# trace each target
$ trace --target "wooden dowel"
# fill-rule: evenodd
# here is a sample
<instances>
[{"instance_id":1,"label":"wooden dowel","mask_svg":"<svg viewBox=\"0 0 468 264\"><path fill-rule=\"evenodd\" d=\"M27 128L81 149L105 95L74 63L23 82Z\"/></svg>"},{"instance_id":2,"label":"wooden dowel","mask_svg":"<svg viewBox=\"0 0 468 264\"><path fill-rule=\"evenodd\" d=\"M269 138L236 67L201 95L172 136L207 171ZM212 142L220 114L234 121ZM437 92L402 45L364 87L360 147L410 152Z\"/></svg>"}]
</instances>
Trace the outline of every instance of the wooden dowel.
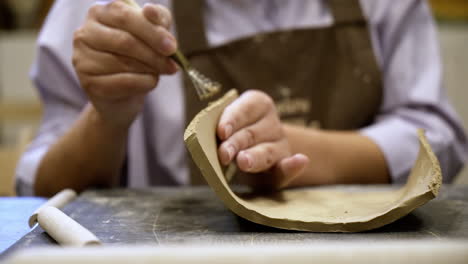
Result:
<instances>
[{"instance_id":1,"label":"wooden dowel","mask_svg":"<svg viewBox=\"0 0 468 264\"><path fill-rule=\"evenodd\" d=\"M97 237L87 229L58 209L52 206L48 206L43 208L39 211L37 219L40 226L56 241L61 245L64 246L80 247L92 245L100 245L101 243Z\"/></svg>"},{"instance_id":2,"label":"wooden dowel","mask_svg":"<svg viewBox=\"0 0 468 264\"><path fill-rule=\"evenodd\" d=\"M44 208L50 206L58 208L62 208L67 204L72 201L77 197L77 195L75 191L70 189L65 189L55 195L51 198L45 203L37 209L34 212L30 217L28 223L29 221L29 226L32 228L37 222L37 217L39 212Z\"/></svg>"}]
</instances>

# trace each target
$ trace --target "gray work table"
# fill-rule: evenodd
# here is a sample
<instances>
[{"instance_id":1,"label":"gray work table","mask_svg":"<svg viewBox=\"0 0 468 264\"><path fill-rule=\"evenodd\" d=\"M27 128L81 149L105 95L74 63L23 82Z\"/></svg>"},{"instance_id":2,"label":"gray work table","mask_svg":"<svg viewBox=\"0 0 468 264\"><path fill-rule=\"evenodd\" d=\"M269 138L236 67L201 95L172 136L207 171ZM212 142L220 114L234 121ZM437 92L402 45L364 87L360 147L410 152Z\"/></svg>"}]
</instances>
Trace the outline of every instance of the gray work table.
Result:
<instances>
[{"instance_id":1,"label":"gray work table","mask_svg":"<svg viewBox=\"0 0 468 264\"><path fill-rule=\"evenodd\" d=\"M105 244L123 244L127 245L142 244L159 245L188 244L224 244L229 243L246 245L272 243L320 243L326 241L354 241L433 240L447 239L468 240L468 186L444 185L441 189L439 197L394 223L372 231L357 233L311 233L281 230L258 225L239 218L228 210L208 187L162 188L143 190L120 189L86 191L76 200L65 207L63 211L94 233ZM57 244L37 225L33 230L11 247L5 254L24 248Z\"/></svg>"}]
</instances>

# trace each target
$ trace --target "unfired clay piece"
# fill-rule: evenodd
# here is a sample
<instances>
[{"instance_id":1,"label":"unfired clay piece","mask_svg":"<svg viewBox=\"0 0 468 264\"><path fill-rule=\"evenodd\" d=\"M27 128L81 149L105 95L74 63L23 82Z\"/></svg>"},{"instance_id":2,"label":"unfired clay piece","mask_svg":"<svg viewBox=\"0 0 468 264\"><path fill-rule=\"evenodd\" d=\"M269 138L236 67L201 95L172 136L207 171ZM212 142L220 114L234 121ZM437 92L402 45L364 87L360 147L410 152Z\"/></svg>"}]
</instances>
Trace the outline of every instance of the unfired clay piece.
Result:
<instances>
[{"instance_id":1,"label":"unfired clay piece","mask_svg":"<svg viewBox=\"0 0 468 264\"><path fill-rule=\"evenodd\" d=\"M77 193L74 190L70 189L64 189L55 195L37 209L34 212L30 217L28 222L31 229L37 222L37 217L40 210L48 206L52 206L57 208L61 208L65 206L67 204L72 201L77 197Z\"/></svg>"},{"instance_id":2,"label":"unfired clay piece","mask_svg":"<svg viewBox=\"0 0 468 264\"><path fill-rule=\"evenodd\" d=\"M48 206L41 209L38 214L37 219L40 226L56 241L61 245L64 246L81 247L91 245L100 245L101 243L95 235L85 228L61 211L55 207Z\"/></svg>"},{"instance_id":3,"label":"unfired clay piece","mask_svg":"<svg viewBox=\"0 0 468 264\"><path fill-rule=\"evenodd\" d=\"M298 230L318 232L356 232L373 229L386 225L406 215L416 208L437 196L441 181L441 171L437 160L425 138L423 132L419 131L420 150L418 158L412 170L407 183L399 189L375 191L363 186L354 190L339 190L327 187L320 187L304 189L293 189L281 191L270 195L253 194L241 197L232 191L226 180L217 155L216 126L223 109L238 96L236 91L231 90L222 98L212 103L192 120L185 133L184 138L188 149L194 161L208 183L218 196L229 209L241 217L256 223L283 229Z\"/></svg>"}]
</instances>

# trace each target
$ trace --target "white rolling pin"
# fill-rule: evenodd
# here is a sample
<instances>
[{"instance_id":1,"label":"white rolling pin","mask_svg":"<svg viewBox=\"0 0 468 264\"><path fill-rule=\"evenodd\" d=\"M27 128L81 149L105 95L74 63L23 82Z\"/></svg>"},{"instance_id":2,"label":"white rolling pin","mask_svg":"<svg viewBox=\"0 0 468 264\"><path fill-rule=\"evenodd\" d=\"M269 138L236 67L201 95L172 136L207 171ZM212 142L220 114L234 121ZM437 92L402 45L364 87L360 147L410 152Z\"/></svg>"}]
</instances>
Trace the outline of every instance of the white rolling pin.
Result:
<instances>
[{"instance_id":1,"label":"white rolling pin","mask_svg":"<svg viewBox=\"0 0 468 264\"><path fill-rule=\"evenodd\" d=\"M52 206L58 208L62 208L67 204L72 201L77 197L77 195L75 191L70 189L65 189L55 195L51 198L45 203L37 209L34 212L30 217L28 222L31 229L37 222L37 218L39 211L48 206Z\"/></svg>"},{"instance_id":2,"label":"white rolling pin","mask_svg":"<svg viewBox=\"0 0 468 264\"><path fill-rule=\"evenodd\" d=\"M37 220L40 226L56 241L61 245L64 246L80 247L92 245L100 245L101 243L99 239L92 233L57 208L48 205L40 210L37 216Z\"/></svg>"}]
</instances>

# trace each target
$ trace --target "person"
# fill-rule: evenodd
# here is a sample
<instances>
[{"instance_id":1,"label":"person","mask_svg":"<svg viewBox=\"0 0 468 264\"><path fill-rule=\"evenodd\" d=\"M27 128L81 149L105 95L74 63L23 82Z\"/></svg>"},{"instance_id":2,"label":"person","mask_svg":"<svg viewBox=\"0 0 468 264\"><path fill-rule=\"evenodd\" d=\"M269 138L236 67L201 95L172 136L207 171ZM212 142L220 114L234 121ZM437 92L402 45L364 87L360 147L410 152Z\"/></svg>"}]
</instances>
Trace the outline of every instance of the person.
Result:
<instances>
[{"instance_id":1,"label":"person","mask_svg":"<svg viewBox=\"0 0 468 264\"><path fill-rule=\"evenodd\" d=\"M194 67L209 77L222 83L224 91L235 87L243 94L225 109L216 128L220 143L218 154L223 165L235 162L249 184L275 188L327 184L404 183L418 154L417 128L423 128L441 164L445 182L452 180L462 166L467 152L466 138L459 120L443 90L437 35L427 2L418 0L330 0L316 1L244 0L138 1L142 9L135 8L120 0L102 2L58 0L52 9L38 39L38 51L31 75L45 105L45 114L37 136L22 157L17 170L18 190L23 194L51 195L67 186L79 191L91 187L179 185L197 182L196 170L190 164L183 145L183 128L207 102L199 102L189 81L169 57L179 48L187 55Z\"/></svg>"}]
</instances>

